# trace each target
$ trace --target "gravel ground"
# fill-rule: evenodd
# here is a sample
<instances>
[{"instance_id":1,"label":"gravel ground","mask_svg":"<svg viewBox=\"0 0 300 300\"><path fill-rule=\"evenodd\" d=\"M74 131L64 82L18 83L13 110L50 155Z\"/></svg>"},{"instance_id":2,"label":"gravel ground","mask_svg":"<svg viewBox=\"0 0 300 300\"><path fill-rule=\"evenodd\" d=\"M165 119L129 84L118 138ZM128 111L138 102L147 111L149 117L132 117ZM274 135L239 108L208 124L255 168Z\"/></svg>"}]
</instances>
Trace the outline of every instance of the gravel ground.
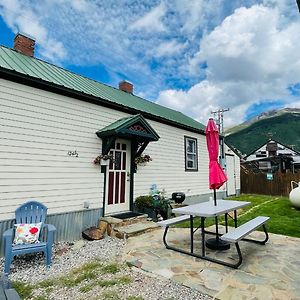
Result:
<instances>
[{"instance_id":1,"label":"gravel ground","mask_svg":"<svg viewBox=\"0 0 300 300\"><path fill-rule=\"evenodd\" d=\"M70 299L74 300L89 299L93 300L100 299L110 299L121 300L125 299L138 300L173 300L177 299L188 300L193 299L198 300L211 298L195 290L188 288L164 278L155 276L136 268L130 268L121 261L124 243L122 240L106 237L105 239L91 242L85 241L81 241L74 243L59 243L54 246L53 255L53 262L50 269L45 266L42 255L38 254L29 255L25 257L16 258L11 267L10 281L21 281L36 286L42 281L57 278L64 276L67 278L74 269L79 267L88 262L99 260L105 265L117 263L119 267L119 271L115 274L101 274L97 280L115 280L119 278L130 278L130 282L125 282L111 286L106 286L102 287L87 280L81 282L75 286L69 287L63 286L59 284L54 287L48 289L45 295L45 288L35 288L32 299L47 299L51 300ZM92 283L93 289L83 292L79 289ZM0 260L3 268L3 259Z\"/></svg>"}]
</instances>

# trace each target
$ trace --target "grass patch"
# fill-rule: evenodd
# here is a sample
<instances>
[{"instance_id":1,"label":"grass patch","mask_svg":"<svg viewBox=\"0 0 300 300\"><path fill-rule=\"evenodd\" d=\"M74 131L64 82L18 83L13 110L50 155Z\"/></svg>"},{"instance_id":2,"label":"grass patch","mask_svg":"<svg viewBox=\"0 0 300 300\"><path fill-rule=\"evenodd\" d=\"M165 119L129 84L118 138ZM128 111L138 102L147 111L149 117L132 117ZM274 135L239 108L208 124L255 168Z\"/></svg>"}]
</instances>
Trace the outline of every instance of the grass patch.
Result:
<instances>
[{"instance_id":1,"label":"grass patch","mask_svg":"<svg viewBox=\"0 0 300 300\"><path fill-rule=\"evenodd\" d=\"M38 286L42 288L46 288L53 287L56 283L57 285L57 280L55 279L48 279L43 281L42 281L38 283Z\"/></svg>"},{"instance_id":2,"label":"grass patch","mask_svg":"<svg viewBox=\"0 0 300 300\"><path fill-rule=\"evenodd\" d=\"M113 300L120 300L120 298L117 292L113 291L108 291L102 294L102 296L104 298L100 298L98 299Z\"/></svg>"},{"instance_id":3,"label":"grass patch","mask_svg":"<svg viewBox=\"0 0 300 300\"><path fill-rule=\"evenodd\" d=\"M128 276L124 276L122 277L121 277L109 280L99 280L98 279L97 284L102 287L107 287L122 284L128 284L132 282L132 279Z\"/></svg>"},{"instance_id":4,"label":"grass patch","mask_svg":"<svg viewBox=\"0 0 300 300\"><path fill-rule=\"evenodd\" d=\"M48 300L48 297L47 296L39 295L41 296L37 296L33 298L31 299L33 300Z\"/></svg>"},{"instance_id":5,"label":"grass patch","mask_svg":"<svg viewBox=\"0 0 300 300\"><path fill-rule=\"evenodd\" d=\"M110 287L120 285L130 284L132 281L131 277L127 276L113 276L120 271L122 266L115 263L105 265L101 261L97 260L85 264L72 270L64 276L51 279L44 280L34 285L29 284L18 281L13 282L13 286L17 291L22 299L44 300L49 298L51 292L53 292L54 288L64 287L71 288L78 288L81 293L87 293L97 286L104 287ZM34 297L34 289L38 288L41 289L43 294ZM115 294L107 294L105 299L118 299ZM101 280L99 276L107 277L107 274L111 274L108 279Z\"/></svg>"},{"instance_id":6,"label":"grass patch","mask_svg":"<svg viewBox=\"0 0 300 300\"><path fill-rule=\"evenodd\" d=\"M12 286L17 292L21 298L22 299L32 298L33 290L34 290L34 286L30 284L24 283L20 281L13 281L12 284Z\"/></svg>"},{"instance_id":7,"label":"grass patch","mask_svg":"<svg viewBox=\"0 0 300 300\"><path fill-rule=\"evenodd\" d=\"M128 296L126 300L143 300L145 299L141 296L129 296L129 298Z\"/></svg>"},{"instance_id":8,"label":"grass patch","mask_svg":"<svg viewBox=\"0 0 300 300\"><path fill-rule=\"evenodd\" d=\"M110 264L105 266L101 268L102 273L107 274L115 274L120 271L120 269L118 265L114 263L115 264Z\"/></svg>"},{"instance_id":9,"label":"grass patch","mask_svg":"<svg viewBox=\"0 0 300 300\"><path fill-rule=\"evenodd\" d=\"M132 278L128 276L124 276L117 279L118 280L118 284L123 284L123 285L132 283Z\"/></svg>"},{"instance_id":10,"label":"grass patch","mask_svg":"<svg viewBox=\"0 0 300 300\"><path fill-rule=\"evenodd\" d=\"M94 286L95 285L90 284L89 285L85 285L81 287L80 288L79 290L81 291L79 292L86 293L92 290Z\"/></svg>"},{"instance_id":11,"label":"grass patch","mask_svg":"<svg viewBox=\"0 0 300 300\"><path fill-rule=\"evenodd\" d=\"M274 196L249 194L243 194L237 197L230 197L230 199L240 201L249 201L251 204L239 210L238 219L238 225L242 224L258 216L268 216L271 218L267 223L268 232L296 237L300 237L300 233L298 225L300 222L300 211L292 207L287 197ZM175 225L176 227L183 228L188 228L190 224L189 220ZM207 218L205 224L207 227L215 224L213 218ZM199 226L201 221L197 217L194 222L194 227ZM224 217L218 218L220 224L224 224ZM232 226L234 225L233 221L229 219L229 225Z\"/></svg>"},{"instance_id":12,"label":"grass patch","mask_svg":"<svg viewBox=\"0 0 300 300\"><path fill-rule=\"evenodd\" d=\"M75 268L72 272L74 274L82 273L82 272L86 273L87 272L91 272L98 268L102 266L102 263L98 260L97 260L90 262L86 263L79 267Z\"/></svg>"},{"instance_id":13,"label":"grass patch","mask_svg":"<svg viewBox=\"0 0 300 300\"><path fill-rule=\"evenodd\" d=\"M96 273L88 271L75 277L72 277L71 275L67 277L68 276L61 277L58 279L58 283L62 285L71 288L69 287L73 287L79 284L83 281L85 280L89 280L96 279L97 275Z\"/></svg>"},{"instance_id":14,"label":"grass patch","mask_svg":"<svg viewBox=\"0 0 300 300\"><path fill-rule=\"evenodd\" d=\"M279 234L296 237L300 237L300 232L298 224L300 223L300 211L292 207L290 202L287 197L274 196L256 195L250 195L246 194L238 197L235 197L231 199L242 201L251 201L252 205L252 210L246 209L245 207L245 214L239 218L239 223L243 223L257 216L268 216L271 218L267 223L267 227L269 232ZM256 203L255 207L253 207L253 203Z\"/></svg>"}]
</instances>

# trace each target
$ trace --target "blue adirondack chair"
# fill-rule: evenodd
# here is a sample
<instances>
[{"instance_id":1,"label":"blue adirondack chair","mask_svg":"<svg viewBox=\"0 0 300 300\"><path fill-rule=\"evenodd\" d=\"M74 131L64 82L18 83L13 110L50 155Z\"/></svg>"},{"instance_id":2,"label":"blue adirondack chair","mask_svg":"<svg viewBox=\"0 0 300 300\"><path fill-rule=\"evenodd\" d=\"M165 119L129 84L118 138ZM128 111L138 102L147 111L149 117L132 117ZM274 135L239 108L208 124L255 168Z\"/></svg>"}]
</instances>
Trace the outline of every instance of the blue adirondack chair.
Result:
<instances>
[{"instance_id":1,"label":"blue adirondack chair","mask_svg":"<svg viewBox=\"0 0 300 300\"><path fill-rule=\"evenodd\" d=\"M9 229L5 231L3 235L4 241L4 250L5 260L4 273L9 275L10 271L10 267L12 260L15 255L18 255L36 252L44 252L45 256L45 261L48 266L52 265L51 264L52 250L52 246L54 237L54 233L56 229L53 225L48 224L44 224L46 218L47 212L47 207L40 203L35 201L31 201L25 203L18 208L15 212L16 220L16 224L26 224L43 222L43 225L41 229L39 239L40 243L31 244L13 245L14 233L15 232L14 228Z\"/></svg>"}]
</instances>

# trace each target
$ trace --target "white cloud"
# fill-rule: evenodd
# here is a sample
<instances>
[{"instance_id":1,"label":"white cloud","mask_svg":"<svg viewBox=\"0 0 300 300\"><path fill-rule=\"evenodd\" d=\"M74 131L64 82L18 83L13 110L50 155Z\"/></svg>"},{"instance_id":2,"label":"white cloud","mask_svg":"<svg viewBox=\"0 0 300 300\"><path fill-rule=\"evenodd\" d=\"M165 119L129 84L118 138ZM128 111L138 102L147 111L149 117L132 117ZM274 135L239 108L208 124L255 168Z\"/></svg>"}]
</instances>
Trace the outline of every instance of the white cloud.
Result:
<instances>
[{"instance_id":1,"label":"white cloud","mask_svg":"<svg viewBox=\"0 0 300 300\"><path fill-rule=\"evenodd\" d=\"M154 49L153 54L156 57L160 57L167 56L179 53L185 49L186 45L182 43L179 43L175 40L169 40L171 41L162 42L162 43L158 45L158 47Z\"/></svg>"},{"instance_id":2,"label":"white cloud","mask_svg":"<svg viewBox=\"0 0 300 300\"><path fill-rule=\"evenodd\" d=\"M164 25L162 21L162 17L166 14L166 9L164 3L162 2L161 4L153 8L147 13L132 24L128 27L132 30L141 30L148 31L152 33L164 31L166 31L166 27Z\"/></svg>"},{"instance_id":3,"label":"white cloud","mask_svg":"<svg viewBox=\"0 0 300 300\"><path fill-rule=\"evenodd\" d=\"M300 75L300 59L299 55L300 41L297 37L300 30L300 21L295 21L282 27L280 13L277 8L272 8L260 5L255 5L250 8L239 8L211 32L202 37L200 44L200 49L190 61L189 67L191 72L195 73L199 72L199 65L202 61L207 63L206 76L206 84L197 84L186 92L165 91L160 93L158 102L190 113L204 123L208 119L210 108L230 107L231 112L226 114L226 120L227 126L242 122L244 118L244 113L251 104L266 100L285 100L288 106L293 100L286 89L290 83L299 81Z\"/></svg>"}]
</instances>

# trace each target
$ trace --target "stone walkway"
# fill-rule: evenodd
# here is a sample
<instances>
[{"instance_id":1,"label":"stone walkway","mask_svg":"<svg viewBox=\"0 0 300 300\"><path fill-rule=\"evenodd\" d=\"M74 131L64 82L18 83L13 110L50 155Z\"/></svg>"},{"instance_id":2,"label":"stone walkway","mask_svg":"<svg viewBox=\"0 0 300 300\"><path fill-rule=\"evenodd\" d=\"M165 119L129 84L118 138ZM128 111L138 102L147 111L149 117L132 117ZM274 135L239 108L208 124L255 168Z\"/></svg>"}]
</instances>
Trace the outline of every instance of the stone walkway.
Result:
<instances>
[{"instance_id":1,"label":"stone walkway","mask_svg":"<svg viewBox=\"0 0 300 300\"><path fill-rule=\"evenodd\" d=\"M300 239L278 235L270 234L270 238L266 245L259 245L245 242L241 242L240 246L243 256L243 263L237 270L175 252L164 248L162 241L163 229L159 229L142 235L130 238L127 242L125 249L125 254L124 259L129 263L146 271L169 278L174 281L195 289L221 300L234 299L260 299L293 300L300 299ZM179 247L189 249L189 229L170 229L168 237L169 244L175 244ZM236 258L235 247L231 247L232 249L221 253L209 252L211 256L226 258L231 260ZM263 234L259 232L255 232L252 236L265 238ZM196 243L196 251L200 251L200 243ZM198 231L195 235L195 239L200 239Z\"/></svg>"}]
</instances>

